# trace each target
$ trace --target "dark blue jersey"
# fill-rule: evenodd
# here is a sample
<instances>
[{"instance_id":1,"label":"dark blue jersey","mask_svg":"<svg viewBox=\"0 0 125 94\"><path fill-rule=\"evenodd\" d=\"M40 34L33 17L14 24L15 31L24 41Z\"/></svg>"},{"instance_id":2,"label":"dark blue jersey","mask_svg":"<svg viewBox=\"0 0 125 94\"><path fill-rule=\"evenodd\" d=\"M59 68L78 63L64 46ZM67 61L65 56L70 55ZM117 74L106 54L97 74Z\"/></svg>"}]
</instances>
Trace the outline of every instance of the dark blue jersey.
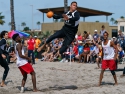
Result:
<instances>
[{"instance_id":1,"label":"dark blue jersey","mask_svg":"<svg viewBox=\"0 0 125 94\"><path fill-rule=\"evenodd\" d=\"M78 28L80 16L79 12L77 10L73 12L67 11L69 12L63 13L66 14L68 16L69 20L66 20L64 23L66 24L63 26L70 26L68 27ZM54 14L53 18L56 19L58 19L63 18L62 14L60 15Z\"/></svg>"}]
</instances>

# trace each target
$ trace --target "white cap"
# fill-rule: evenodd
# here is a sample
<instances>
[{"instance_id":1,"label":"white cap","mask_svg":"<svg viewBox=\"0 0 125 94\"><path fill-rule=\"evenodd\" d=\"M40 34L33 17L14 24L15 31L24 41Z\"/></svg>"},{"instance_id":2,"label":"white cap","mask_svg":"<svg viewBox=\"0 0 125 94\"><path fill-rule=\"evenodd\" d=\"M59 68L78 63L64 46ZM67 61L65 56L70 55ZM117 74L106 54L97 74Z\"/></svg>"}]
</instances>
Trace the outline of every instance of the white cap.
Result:
<instances>
[{"instance_id":1,"label":"white cap","mask_svg":"<svg viewBox=\"0 0 125 94\"><path fill-rule=\"evenodd\" d=\"M78 41L78 43L84 43L82 41Z\"/></svg>"},{"instance_id":2,"label":"white cap","mask_svg":"<svg viewBox=\"0 0 125 94\"><path fill-rule=\"evenodd\" d=\"M115 38L117 37L112 37Z\"/></svg>"},{"instance_id":3,"label":"white cap","mask_svg":"<svg viewBox=\"0 0 125 94\"><path fill-rule=\"evenodd\" d=\"M94 32L97 32L97 30L94 30Z\"/></svg>"},{"instance_id":4,"label":"white cap","mask_svg":"<svg viewBox=\"0 0 125 94\"><path fill-rule=\"evenodd\" d=\"M36 38L38 36L33 36Z\"/></svg>"}]
</instances>

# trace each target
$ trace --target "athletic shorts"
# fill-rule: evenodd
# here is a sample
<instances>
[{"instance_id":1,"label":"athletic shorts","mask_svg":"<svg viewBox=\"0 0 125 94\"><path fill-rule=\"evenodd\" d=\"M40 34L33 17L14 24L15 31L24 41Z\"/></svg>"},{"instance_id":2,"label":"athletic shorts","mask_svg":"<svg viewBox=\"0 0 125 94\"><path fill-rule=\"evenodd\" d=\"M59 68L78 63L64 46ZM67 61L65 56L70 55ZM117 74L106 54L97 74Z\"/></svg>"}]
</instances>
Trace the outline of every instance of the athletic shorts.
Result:
<instances>
[{"instance_id":1,"label":"athletic shorts","mask_svg":"<svg viewBox=\"0 0 125 94\"><path fill-rule=\"evenodd\" d=\"M31 64L29 63L26 64L17 68L21 69L20 70L22 74L22 75L29 74L32 72L34 72L34 70Z\"/></svg>"},{"instance_id":2,"label":"athletic shorts","mask_svg":"<svg viewBox=\"0 0 125 94\"><path fill-rule=\"evenodd\" d=\"M108 68L111 70L116 70L116 64L115 60L102 60L102 69L104 69L104 70Z\"/></svg>"}]
</instances>

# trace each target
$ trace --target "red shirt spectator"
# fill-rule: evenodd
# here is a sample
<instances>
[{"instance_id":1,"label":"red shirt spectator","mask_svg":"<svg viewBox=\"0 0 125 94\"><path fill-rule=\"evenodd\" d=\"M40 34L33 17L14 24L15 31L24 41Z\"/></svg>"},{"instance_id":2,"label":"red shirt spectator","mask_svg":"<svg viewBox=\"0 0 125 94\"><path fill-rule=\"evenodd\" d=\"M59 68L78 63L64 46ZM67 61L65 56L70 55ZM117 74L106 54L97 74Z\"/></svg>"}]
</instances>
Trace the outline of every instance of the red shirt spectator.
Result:
<instances>
[{"instance_id":1,"label":"red shirt spectator","mask_svg":"<svg viewBox=\"0 0 125 94\"><path fill-rule=\"evenodd\" d=\"M82 42L82 38L83 39L81 35L77 37L77 40L81 40Z\"/></svg>"},{"instance_id":2,"label":"red shirt spectator","mask_svg":"<svg viewBox=\"0 0 125 94\"><path fill-rule=\"evenodd\" d=\"M28 48L28 50L34 50L35 40L31 38L31 40L30 38L27 42Z\"/></svg>"},{"instance_id":3,"label":"red shirt spectator","mask_svg":"<svg viewBox=\"0 0 125 94\"><path fill-rule=\"evenodd\" d=\"M90 51L90 48L89 47L85 47L84 50L84 52Z\"/></svg>"},{"instance_id":4,"label":"red shirt spectator","mask_svg":"<svg viewBox=\"0 0 125 94\"><path fill-rule=\"evenodd\" d=\"M78 47L76 45L73 47L73 51L75 55L78 55Z\"/></svg>"},{"instance_id":5,"label":"red shirt spectator","mask_svg":"<svg viewBox=\"0 0 125 94\"><path fill-rule=\"evenodd\" d=\"M77 40L82 41L83 39L81 33L79 31L77 38Z\"/></svg>"}]
</instances>

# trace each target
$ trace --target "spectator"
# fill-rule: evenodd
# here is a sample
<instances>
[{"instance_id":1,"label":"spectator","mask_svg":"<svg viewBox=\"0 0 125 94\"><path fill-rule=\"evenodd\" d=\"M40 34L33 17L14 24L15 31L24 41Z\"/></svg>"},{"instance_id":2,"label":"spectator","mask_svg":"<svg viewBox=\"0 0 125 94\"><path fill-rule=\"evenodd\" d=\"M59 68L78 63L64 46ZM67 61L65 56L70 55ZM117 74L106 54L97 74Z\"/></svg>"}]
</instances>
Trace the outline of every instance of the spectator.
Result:
<instances>
[{"instance_id":1,"label":"spectator","mask_svg":"<svg viewBox=\"0 0 125 94\"><path fill-rule=\"evenodd\" d=\"M117 42L116 37L113 37L113 41L116 46L117 44Z\"/></svg>"},{"instance_id":2,"label":"spectator","mask_svg":"<svg viewBox=\"0 0 125 94\"><path fill-rule=\"evenodd\" d=\"M83 52L83 47L84 49L83 44L83 43L84 42L80 41L78 43L78 53L80 56Z\"/></svg>"},{"instance_id":3,"label":"spectator","mask_svg":"<svg viewBox=\"0 0 125 94\"><path fill-rule=\"evenodd\" d=\"M93 38L95 42L99 40L99 35L97 34L97 30L95 30L94 33Z\"/></svg>"},{"instance_id":4,"label":"spectator","mask_svg":"<svg viewBox=\"0 0 125 94\"><path fill-rule=\"evenodd\" d=\"M86 43L86 42L89 38L89 35L87 31L84 31L83 36L83 42Z\"/></svg>"},{"instance_id":5,"label":"spectator","mask_svg":"<svg viewBox=\"0 0 125 94\"><path fill-rule=\"evenodd\" d=\"M121 62L122 62L122 58L124 54L123 53L122 47L121 47L119 43L117 43L118 55L118 61Z\"/></svg>"},{"instance_id":6,"label":"spectator","mask_svg":"<svg viewBox=\"0 0 125 94\"><path fill-rule=\"evenodd\" d=\"M106 32L105 27L106 26L102 25L102 30L100 32L100 40L103 40L103 34Z\"/></svg>"},{"instance_id":7,"label":"spectator","mask_svg":"<svg viewBox=\"0 0 125 94\"><path fill-rule=\"evenodd\" d=\"M119 44L122 38L123 36L124 38L124 36L121 30L118 31L117 41Z\"/></svg>"},{"instance_id":8,"label":"spectator","mask_svg":"<svg viewBox=\"0 0 125 94\"><path fill-rule=\"evenodd\" d=\"M93 39L93 38L90 32L88 32L89 36L88 36L90 41L94 40Z\"/></svg>"},{"instance_id":9,"label":"spectator","mask_svg":"<svg viewBox=\"0 0 125 94\"><path fill-rule=\"evenodd\" d=\"M73 44L73 49L74 57L75 59L79 59L78 48L77 43L75 41Z\"/></svg>"},{"instance_id":10,"label":"spectator","mask_svg":"<svg viewBox=\"0 0 125 94\"><path fill-rule=\"evenodd\" d=\"M94 47L95 47L93 43L91 43L90 48L90 52L87 56L87 61L88 63L90 58L90 63L92 63L94 59L93 58L93 53Z\"/></svg>"},{"instance_id":11,"label":"spectator","mask_svg":"<svg viewBox=\"0 0 125 94\"><path fill-rule=\"evenodd\" d=\"M45 61L47 61L48 57L49 52L50 54L51 48L49 44L47 44L45 50L44 54L43 52L42 54L42 58L41 62L42 61L44 60Z\"/></svg>"},{"instance_id":12,"label":"spectator","mask_svg":"<svg viewBox=\"0 0 125 94\"><path fill-rule=\"evenodd\" d=\"M125 52L125 42L124 37L121 37L121 40L119 41L120 43L120 45Z\"/></svg>"},{"instance_id":13,"label":"spectator","mask_svg":"<svg viewBox=\"0 0 125 94\"><path fill-rule=\"evenodd\" d=\"M83 52L79 57L79 64L81 62L82 58L83 56L84 58L84 64L86 62L87 56L90 52L90 49L88 44L87 42L84 46L84 48Z\"/></svg>"},{"instance_id":14,"label":"spectator","mask_svg":"<svg viewBox=\"0 0 125 94\"><path fill-rule=\"evenodd\" d=\"M9 55L8 60L9 63L14 63L16 60L17 59L15 55L14 47L9 47L8 51Z\"/></svg>"},{"instance_id":15,"label":"spectator","mask_svg":"<svg viewBox=\"0 0 125 94\"><path fill-rule=\"evenodd\" d=\"M32 35L30 35L28 42L27 40L28 50L28 56L29 58L32 54L32 63L35 64L35 62L34 52L35 48L35 41L32 37Z\"/></svg>"},{"instance_id":16,"label":"spectator","mask_svg":"<svg viewBox=\"0 0 125 94\"><path fill-rule=\"evenodd\" d=\"M83 39L81 33L79 31L77 38L78 41L82 41Z\"/></svg>"},{"instance_id":17,"label":"spectator","mask_svg":"<svg viewBox=\"0 0 125 94\"><path fill-rule=\"evenodd\" d=\"M40 39L37 38L37 36L34 36L35 40L35 58L37 59L38 58L38 54L37 50L39 47L41 43Z\"/></svg>"},{"instance_id":18,"label":"spectator","mask_svg":"<svg viewBox=\"0 0 125 94\"><path fill-rule=\"evenodd\" d=\"M99 63L99 56L98 58L99 50L99 46L97 41L95 44L95 46L93 51L93 55L98 67L96 68L100 68Z\"/></svg>"}]
</instances>

